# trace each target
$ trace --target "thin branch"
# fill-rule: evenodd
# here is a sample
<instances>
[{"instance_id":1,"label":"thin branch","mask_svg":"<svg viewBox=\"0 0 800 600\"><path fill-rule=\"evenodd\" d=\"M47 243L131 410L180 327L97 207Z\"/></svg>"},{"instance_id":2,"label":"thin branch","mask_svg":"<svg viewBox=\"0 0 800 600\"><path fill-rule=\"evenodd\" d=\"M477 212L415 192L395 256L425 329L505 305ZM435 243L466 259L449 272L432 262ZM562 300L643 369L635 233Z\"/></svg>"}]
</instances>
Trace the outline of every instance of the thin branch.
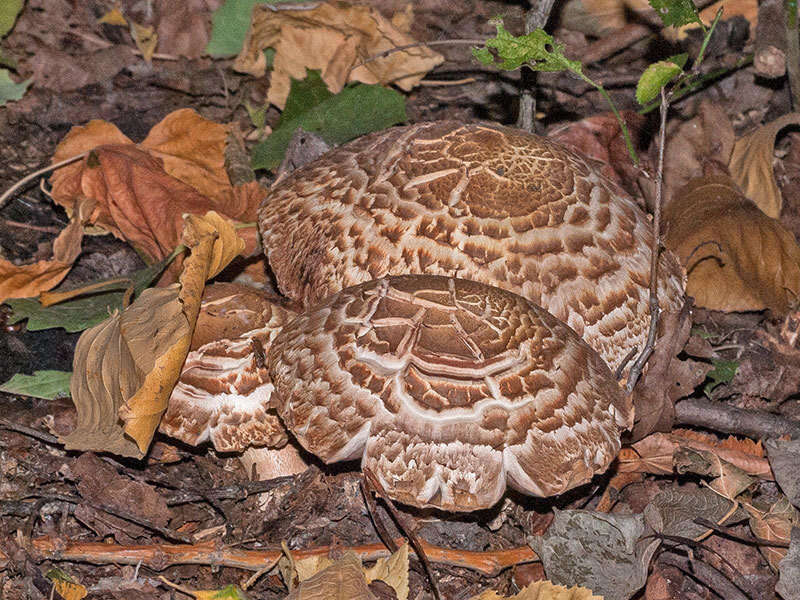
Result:
<instances>
[{"instance_id":1,"label":"thin branch","mask_svg":"<svg viewBox=\"0 0 800 600\"><path fill-rule=\"evenodd\" d=\"M746 436L756 439L789 435L794 438L800 438L800 422L792 419L758 410L741 409L721 402L713 402L705 399L687 398L676 403L676 424L700 427L719 432Z\"/></svg>"},{"instance_id":2,"label":"thin branch","mask_svg":"<svg viewBox=\"0 0 800 600\"><path fill-rule=\"evenodd\" d=\"M534 91L536 86L537 72L524 69L521 73L522 79L522 91L520 99L520 109L517 122L518 127L531 133L534 131L536 106ZM549 18L555 0L529 0L530 7L527 12L524 31L527 35L537 29L544 28Z\"/></svg>"},{"instance_id":3,"label":"thin branch","mask_svg":"<svg viewBox=\"0 0 800 600\"><path fill-rule=\"evenodd\" d=\"M81 154L74 156L55 164L53 164L38 170L26 176L15 184L0 196L0 206L1 208L4 204L12 195L32 181L42 175L82 159L90 153L88 151Z\"/></svg>"},{"instance_id":4,"label":"thin branch","mask_svg":"<svg viewBox=\"0 0 800 600\"><path fill-rule=\"evenodd\" d=\"M660 235L665 145L666 135L666 124L669 102L665 89L661 87L661 106L658 149L658 163L655 181L655 199L654 216L652 228L649 295L650 323L646 344L630 370L626 388L629 394L632 392L640 376L646 362L654 350L658 327L660 308L658 301L658 267L660 251Z\"/></svg>"},{"instance_id":5,"label":"thin branch","mask_svg":"<svg viewBox=\"0 0 800 600\"><path fill-rule=\"evenodd\" d=\"M41 560L52 560L86 562L94 564L119 564L142 565L155 570L162 570L178 564L197 564L239 568L255 572L281 558L282 550L244 550L210 541L196 544L183 544L121 545L98 542L71 542L58 538L44 536L31 540L31 549L38 554ZM422 547L427 557L433 562L472 570L491 577L514 565L538 561L538 556L527 546L496 551L478 552L439 547L421 540ZM364 561L388 557L390 553L383 543L350 547ZM292 551L296 559L328 555L331 550L330 545L313 549ZM7 560L0 552L0 564ZM406 541L399 537L395 542L401 544Z\"/></svg>"}]
</instances>

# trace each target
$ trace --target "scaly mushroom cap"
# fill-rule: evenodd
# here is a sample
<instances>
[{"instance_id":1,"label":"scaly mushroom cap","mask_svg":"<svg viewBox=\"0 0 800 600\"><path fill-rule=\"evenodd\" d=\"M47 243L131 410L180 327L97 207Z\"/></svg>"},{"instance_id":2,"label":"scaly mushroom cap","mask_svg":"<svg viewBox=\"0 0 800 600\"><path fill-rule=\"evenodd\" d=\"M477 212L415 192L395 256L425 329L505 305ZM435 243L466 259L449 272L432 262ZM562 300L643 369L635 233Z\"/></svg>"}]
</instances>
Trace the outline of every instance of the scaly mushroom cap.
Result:
<instances>
[{"instance_id":1,"label":"scaly mushroom cap","mask_svg":"<svg viewBox=\"0 0 800 600\"><path fill-rule=\"evenodd\" d=\"M282 293L308 306L348 286L389 275L416 273L447 275L478 281L511 290L544 307L583 337L615 370L634 346L643 347L649 323L648 297L651 224L642 210L574 153L543 138L496 125L467 125L444 121L395 128L364 137L332 151L296 171L271 189L258 214L265 250ZM683 272L671 252L663 252L659 277L661 308L678 309L683 295Z\"/></svg>"},{"instance_id":2,"label":"scaly mushroom cap","mask_svg":"<svg viewBox=\"0 0 800 600\"><path fill-rule=\"evenodd\" d=\"M287 324L273 342L269 355L269 370L274 386L273 398L280 417L305 448L329 463L362 457L362 466L375 473L391 497L409 505L464 511L490 507L503 495L507 483L525 493L541 496L554 495L589 481L595 473L605 470L620 448L620 433L631 424L632 409L606 364L574 331L546 311L516 294L480 283L437 276L413 275L390 277L345 289Z\"/></svg>"},{"instance_id":3,"label":"scaly mushroom cap","mask_svg":"<svg viewBox=\"0 0 800 600\"><path fill-rule=\"evenodd\" d=\"M252 445L276 447L286 444L287 434L270 404L272 385L266 365L266 357L271 341L294 314L255 289L235 284L217 283L205 289L196 328L192 340L191 349L184 364L180 378L170 397L168 407L159 426L161 432L194 446L210 440L218 451L241 451Z\"/></svg>"}]
</instances>

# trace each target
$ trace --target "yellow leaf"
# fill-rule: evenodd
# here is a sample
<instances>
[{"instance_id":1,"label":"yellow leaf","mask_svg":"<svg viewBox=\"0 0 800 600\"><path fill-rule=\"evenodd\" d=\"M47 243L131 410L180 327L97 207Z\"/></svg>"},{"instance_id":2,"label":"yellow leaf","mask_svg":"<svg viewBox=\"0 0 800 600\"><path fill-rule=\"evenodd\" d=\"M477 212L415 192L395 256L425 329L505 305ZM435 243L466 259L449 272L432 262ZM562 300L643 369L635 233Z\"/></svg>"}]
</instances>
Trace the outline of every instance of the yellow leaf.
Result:
<instances>
[{"instance_id":1,"label":"yellow leaf","mask_svg":"<svg viewBox=\"0 0 800 600\"><path fill-rule=\"evenodd\" d=\"M289 92L291 79L304 79L307 69L322 70L322 77L331 92L338 93L347 82L356 81L371 84L394 84L407 91L417 85L427 72L445 59L422 44L361 65L365 59L390 49L414 44L415 40L395 27L373 7L336 2L320 4L309 10L297 11L276 11L265 5L258 5L253 9L251 25L242 50L235 62L236 69L259 77L265 74L267 65L263 50L269 47L275 50L267 100L282 109Z\"/></svg>"},{"instance_id":2,"label":"yellow leaf","mask_svg":"<svg viewBox=\"0 0 800 600\"><path fill-rule=\"evenodd\" d=\"M380 580L386 583L394 589L398 600L407 600L409 593L409 579L408 575L409 567L409 558L408 543L404 544L388 558L379 559L373 567L364 570L364 574L368 584L375 580Z\"/></svg>"},{"instance_id":3,"label":"yellow leaf","mask_svg":"<svg viewBox=\"0 0 800 600\"><path fill-rule=\"evenodd\" d=\"M782 129L791 124L800 124L800 113L789 113L757 129L753 132L737 140L734 146L729 165L731 175L747 197L751 199L765 214L775 219L780 217L783 201L772 167L775 138Z\"/></svg>"},{"instance_id":4,"label":"yellow leaf","mask_svg":"<svg viewBox=\"0 0 800 600\"><path fill-rule=\"evenodd\" d=\"M206 280L214 276L240 252L244 243L237 235L232 224L212 211L204 217L186 215L183 239L192 254L185 261L180 283L169 287L145 290L128 308L83 333L76 348L71 389L78 416L78 427L61 441L70 449L106 451L127 456L141 457L146 451L158 425L189 349Z\"/></svg>"},{"instance_id":5,"label":"yellow leaf","mask_svg":"<svg viewBox=\"0 0 800 600\"><path fill-rule=\"evenodd\" d=\"M66 600L81 600L87 596L88 592L84 586L79 583L70 575L66 572L58 568L53 568L46 573L46 577L51 580L56 591Z\"/></svg>"},{"instance_id":6,"label":"yellow leaf","mask_svg":"<svg viewBox=\"0 0 800 600\"><path fill-rule=\"evenodd\" d=\"M131 34L135 42L137 47L146 61L150 62L155 51L158 41L158 37L152 25L148 27L140 25L135 22L131 21Z\"/></svg>"},{"instance_id":7,"label":"yellow leaf","mask_svg":"<svg viewBox=\"0 0 800 600\"><path fill-rule=\"evenodd\" d=\"M102 23L117 26L126 26L128 23L121 11L119 7L115 7L103 15L103 16L98 19L98 23Z\"/></svg>"},{"instance_id":8,"label":"yellow leaf","mask_svg":"<svg viewBox=\"0 0 800 600\"><path fill-rule=\"evenodd\" d=\"M714 176L691 180L675 197L665 210L666 232L665 245L678 255L687 272L687 294L694 297L697 306L720 311L756 311L768 308L778 313L784 313L800 299L800 250L792 234L777 221L767 216L738 190L734 182L728 176Z\"/></svg>"},{"instance_id":9,"label":"yellow leaf","mask_svg":"<svg viewBox=\"0 0 800 600\"><path fill-rule=\"evenodd\" d=\"M602 596L593 595L590 589L577 586L569 588L551 583L550 581L538 581L527 586L514 596L507 597L499 595L498 593L490 590L473 597L469 600L603 600Z\"/></svg>"}]
</instances>

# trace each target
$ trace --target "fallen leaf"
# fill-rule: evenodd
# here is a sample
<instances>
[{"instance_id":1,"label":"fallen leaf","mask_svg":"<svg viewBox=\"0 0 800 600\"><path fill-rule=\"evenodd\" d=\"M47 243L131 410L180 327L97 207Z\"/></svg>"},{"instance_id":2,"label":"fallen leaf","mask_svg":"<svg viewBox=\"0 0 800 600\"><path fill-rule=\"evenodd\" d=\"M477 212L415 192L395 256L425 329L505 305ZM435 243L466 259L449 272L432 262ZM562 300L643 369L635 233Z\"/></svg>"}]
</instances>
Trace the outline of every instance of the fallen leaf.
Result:
<instances>
[{"instance_id":1,"label":"fallen leaf","mask_svg":"<svg viewBox=\"0 0 800 600\"><path fill-rule=\"evenodd\" d=\"M688 274L687 294L694 297L697 306L726 312L770 309L780 314L788 310L800 298L800 250L792 234L777 221L767 216L737 189L736 185L728 176L719 175L692 180L665 209L666 232L665 245L679 257Z\"/></svg>"},{"instance_id":2,"label":"fallen leaf","mask_svg":"<svg viewBox=\"0 0 800 600\"><path fill-rule=\"evenodd\" d=\"M137 147L112 124L102 121L92 121L84 126L73 128L58 146L53 158L53 163L92 150L83 161L60 168L51 177L53 199L70 213L77 199L85 196L93 198L99 203L88 219L100 228L128 241L153 261L163 258L177 245L183 225L182 215L186 213L199 214L214 210L241 223L255 222L257 209L266 192L255 181L233 188L224 169L224 153L227 128L203 118L191 109L181 109L170 114L152 129L145 141ZM257 246L255 225L241 235L248 242L244 254L251 254ZM178 262L170 273L177 274Z\"/></svg>"},{"instance_id":3,"label":"fallen leaf","mask_svg":"<svg viewBox=\"0 0 800 600\"><path fill-rule=\"evenodd\" d=\"M7 393L51 400L57 397L68 396L71 372L51 370L35 371L32 375L16 374L8 381L0 385L0 391Z\"/></svg>"},{"instance_id":4,"label":"fallen leaf","mask_svg":"<svg viewBox=\"0 0 800 600\"><path fill-rule=\"evenodd\" d=\"M659 544L659 540L645 537L645 523L642 515L606 514L583 510L555 510L555 519L544 535L529 537L529 544L541 559L548 577L552 582L562 585L578 585L588 588L604 597L625 600L635 595L645 584L650 560Z\"/></svg>"},{"instance_id":5,"label":"fallen leaf","mask_svg":"<svg viewBox=\"0 0 800 600\"><path fill-rule=\"evenodd\" d=\"M591 116L575 122L570 122L549 131L547 137L565 145L598 162L597 167L601 173L618 185L625 186L630 182L635 182L640 173L639 169L634 165L628 152L619 122L612 111ZM637 132L641 130L646 121L645 117L633 111L624 110L620 111L630 131L633 141L638 138ZM632 186L626 188L628 192L638 196L639 191ZM640 153L640 148L635 149Z\"/></svg>"},{"instance_id":6,"label":"fallen leaf","mask_svg":"<svg viewBox=\"0 0 800 600\"><path fill-rule=\"evenodd\" d=\"M604 600L601 596L593 595L592 591L586 588L577 586L573 586L569 588L559 585L554 584L549 581L538 581L526 586L516 594L512 596L503 596L494 591L488 590L478 595L472 597L470 600Z\"/></svg>"},{"instance_id":7,"label":"fallen leaf","mask_svg":"<svg viewBox=\"0 0 800 600\"><path fill-rule=\"evenodd\" d=\"M712 452L685 448L681 448L675 452L674 459L676 471L681 474L689 472L704 476L709 476L714 478L709 485L711 489L721 496L733 501L743 492L757 481L741 469L723 460Z\"/></svg>"},{"instance_id":8,"label":"fallen leaf","mask_svg":"<svg viewBox=\"0 0 800 600\"><path fill-rule=\"evenodd\" d=\"M397 29L374 7L337 2L320 4L310 10L290 11L276 11L268 6L256 5L252 13L252 21L243 48L233 66L238 70L261 78L266 72L265 48L274 48L275 54L267 100L282 109L289 94L291 79L303 79L307 69L318 69L331 92L338 93L348 81L386 85L393 83L407 92L415 87L428 71L444 61L442 56L423 45L411 48L362 64L367 59L388 50L416 43L414 39Z\"/></svg>"},{"instance_id":9,"label":"fallen leaf","mask_svg":"<svg viewBox=\"0 0 800 600\"><path fill-rule=\"evenodd\" d=\"M662 534L687 538L700 542L714 531L709 528L695 523L694 519L701 518L717 524L722 524L730 518L735 511L736 504L708 489L701 488L688 490L672 488L665 488L644 509L644 519L653 530Z\"/></svg>"},{"instance_id":10,"label":"fallen leaf","mask_svg":"<svg viewBox=\"0 0 800 600\"><path fill-rule=\"evenodd\" d=\"M777 502L765 508L751 504L744 503L743 506L750 515L749 523L754 535L768 541L784 543L789 543L792 529L800 526L800 513L785 497L781 497ZM759 545L760 550L773 570L777 572L780 563L787 554L787 549L782 547Z\"/></svg>"},{"instance_id":11,"label":"fallen leaf","mask_svg":"<svg viewBox=\"0 0 800 600\"><path fill-rule=\"evenodd\" d=\"M216 275L244 247L244 242L238 238L232 224L211 211L204 218L188 214L182 240L192 253L185 262L179 283L166 288L145 290L130 307L82 334L75 352L71 390L78 415L78 427L61 441L70 449L107 451L126 456L143 456L158 425L189 349L206 280Z\"/></svg>"},{"instance_id":12,"label":"fallen leaf","mask_svg":"<svg viewBox=\"0 0 800 600\"><path fill-rule=\"evenodd\" d=\"M768 439L766 445L770 464L775 475L776 480L781 489L795 507L800 507L800 440L792 440Z\"/></svg>"},{"instance_id":13,"label":"fallen leaf","mask_svg":"<svg viewBox=\"0 0 800 600\"><path fill-rule=\"evenodd\" d=\"M630 448L624 448L617 457L618 472L642 472L666 475L671 475L673 471L673 454L677 445L666 433L653 433L638 441Z\"/></svg>"},{"instance_id":14,"label":"fallen leaf","mask_svg":"<svg viewBox=\"0 0 800 600\"><path fill-rule=\"evenodd\" d=\"M13 298L23 298L37 295L41 292L52 289L66 276L80 252L83 235L83 225L92 210L94 203L88 199L78 203L77 214L73 215L70 222L54 241L52 258L38 261L27 265L17 265L5 259L0 258L0 302Z\"/></svg>"},{"instance_id":15,"label":"fallen leaf","mask_svg":"<svg viewBox=\"0 0 800 600\"><path fill-rule=\"evenodd\" d=\"M127 26L128 23L121 11L119 7L114 7L101 16L97 21L98 23L119 26Z\"/></svg>"},{"instance_id":16,"label":"fallen leaf","mask_svg":"<svg viewBox=\"0 0 800 600\"><path fill-rule=\"evenodd\" d=\"M158 43L158 36L152 26L143 26L131 20L130 25L131 34L137 47L141 53L143 57L148 63L152 61L152 58Z\"/></svg>"},{"instance_id":17,"label":"fallen leaf","mask_svg":"<svg viewBox=\"0 0 800 600\"><path fill-rule=\"evenodd\" d=\"M768 216L774 219L779 219L783 203L783 198L773 172L774 146L776 137L781 130L792 124L800 124L800 113L789 113L765 125L760 126L753 132L737 140L734 145L730 159L729 168L732 177L743 191L745 196L750 199Z\"/></svg>"},{"instance_id":18,"label":"fallen leaf","mask_svg":"<svg viewBox=\"0 0 800 600\"><path fill-rule=\"evenodd\" d=\"M75 580L71 575L59 568L55 567L50 569L45 575L53 584L54 589L66 600L81 600L87 596L88 592L86 588Z\"/></svg>"},{"instance_id":19,"label":"fallen leaf","mask_svg":"<svg viewBox=\"0 0 800 600\"><path fill-rule=\"evenodd\" d=\"M301 81L292 80L290 94L280 120L268 138L254 147L252 153L252 168L257 169L264 168L274 170L283 160L293 134L298 128L318 134L329 144L340 144L366 133L386 128L406 120L405 99L398 92L375 85L356 84L345 88L335 95L329 92L317 71L309 71L305 80Z\"/></svg>"},{"instance_id":20,"label":"fallen leaf","mask_svg":"<svg viewBox=\"0 0 800 600\"><path fill-rule=\"evenodd\" d=\"M409 548L407 543L405 543L389 557L379 559L374 566L364 570L364 574L368 584L375 580L379 580L388 584L396 593L397 600L408 600L409 592Z\"/></svg>"},{"instance_id":21,"label":"fallen leaf","mask_svg":"<svg viewBox=\"0 0 800 600\"><path fill-rule=\"evenodd\" d=\"M362 571L361 560L352 552L347 552L342 558L334 562L326 558L331 564L310 577L301 581L291 592L285 599L289 600L375 600L374 596L370 591Z\"/></svg>"},{"instance_id":22,"label":"fallen leaf","mask_svg":"<svg viewBox=\"0 0 800 600\"><path fill-rule=\"evenodd\" d=\"M209 40L209 33L207 29L207 23L210 13L208 0L158 0L155 5L156 32L158 41L158 50L162 53L194 59L198 58L202 55Z\"/></svg>"},{"instance_id":23,"label":"fallen leaf","mask_svg":"<svg viewBox=\"0 0 800 600\"><path fill-rule=\"evenodd\" d=\"M791 532L790 540L790 546L786 555L780 563L778 569L780 576L777 584L775 590L784 600L800 600L800 528L794 527Z\"/></svg>"}]
</instances>

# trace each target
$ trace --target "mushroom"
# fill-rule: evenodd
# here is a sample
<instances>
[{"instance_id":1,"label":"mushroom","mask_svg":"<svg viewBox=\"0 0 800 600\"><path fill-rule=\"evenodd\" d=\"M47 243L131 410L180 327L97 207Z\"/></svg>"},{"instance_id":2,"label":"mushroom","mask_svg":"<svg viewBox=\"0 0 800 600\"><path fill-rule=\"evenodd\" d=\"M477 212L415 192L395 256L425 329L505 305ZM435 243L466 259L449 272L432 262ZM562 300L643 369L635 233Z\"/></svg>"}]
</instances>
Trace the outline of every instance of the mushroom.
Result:
<instances>
[{"instance_id":1,"label":"mushroom","mask_svg":"<svg viewBox=\"0 0 800 600\"><path fill-rule=\"evenodd\" d=\"M490 507L502 497L507 484L524 493L540 496L556 495L590 480L595 473L605 470L620 449L620 433L632 423L632 407L605 362L572 329L546 311L514 293L472 281L429 275L393 276L347 288L289 322L275 339L269 353L269 372L274 386L273 401L282 420L305 448L328 463L361 458L362 466L375 474L391 498L410 505L465 512Z\"/></svg>"},{"instance_id":2,"label":"mushroom","mask_svg":"<svg viewBox=\"0 0 800 600\"><path fill-rule=\"evenodd\" d=\"M272 339L295 314L282 306L279 300L250 287L219 282L206 288L189 352L179 380L170 397L168 408L161 421L159 431L189 444L196 445L210 440L219 452L242 451L251 446L281 447L287 443L287 434L270 405L272 386L266 366L266 354Z\"/></svg>"},{"instance_id":3,"label":"mushroom","mask_svg":"<svg viewBox=\"0 0 800 600\"><path fill-rule=\"evenodd\" d=\"M651 228L647 215L625 193L592 169L582 157L544 138L498 125L441 121L394 128L366 136L338 148L300 168L273 186L260 208L259 221L265 251L281 293L307 307L348 286L390 275L421 273L454 276L494 285L524 296L569 325L615 370L635 347L643 347L649 324L648 298ZM683 303L684 275L678 262L669 251L660 254L659 296L662 309L675 310Z\"/></svg>"}]
</instances>

